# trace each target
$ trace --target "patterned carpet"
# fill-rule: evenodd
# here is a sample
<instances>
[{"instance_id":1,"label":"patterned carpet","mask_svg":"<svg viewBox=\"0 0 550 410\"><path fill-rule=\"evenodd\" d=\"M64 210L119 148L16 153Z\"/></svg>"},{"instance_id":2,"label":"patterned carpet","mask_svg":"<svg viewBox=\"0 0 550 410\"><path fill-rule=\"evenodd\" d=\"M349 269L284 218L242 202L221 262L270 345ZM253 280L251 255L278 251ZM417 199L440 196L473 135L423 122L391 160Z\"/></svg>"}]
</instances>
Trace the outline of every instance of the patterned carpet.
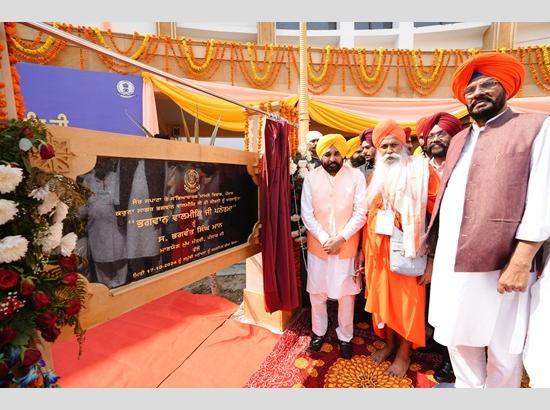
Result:
<instances>
[{"instance_id":1,"label":"patterned carpet","mask_svg":"<svg viewBox=\"0 0 550 410\"><path fill-rule=\"evenodd\" d=\"M428 388L438 383L433 379L434 370L441 363L441 354L413 352L407 374L402 378L388 376L383 372L391 365L389 360L378 365L373 362L370 356L376 350L384 347L385 343L374 335L370 322L356 322L352 342L354 346L354 355L351 360L340 359L337 336L335 332L337 304L329 301L329 331L320 352L311 354L306 352L311 337L310 310L305 310L297 320L288 328L257 371L252 375L244 387L261 388L346 388ZM390 356L388 360L394 359Z\"/></svg>"}]
</instances>

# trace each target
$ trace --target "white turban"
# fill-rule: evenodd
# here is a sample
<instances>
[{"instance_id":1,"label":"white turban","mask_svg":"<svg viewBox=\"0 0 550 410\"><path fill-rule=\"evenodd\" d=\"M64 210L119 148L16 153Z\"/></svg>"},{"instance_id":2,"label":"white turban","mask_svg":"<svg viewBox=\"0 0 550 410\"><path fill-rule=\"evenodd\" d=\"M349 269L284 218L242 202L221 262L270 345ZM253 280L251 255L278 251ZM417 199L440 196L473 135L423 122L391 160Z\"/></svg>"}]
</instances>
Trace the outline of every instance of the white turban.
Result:
<instances>
[{"instance_id":1,"label":"white turban","mask_svg":"<svg viewBox=\"0 0 550 410\"><path fill-rule=\"evenodd\" d=\"M309 131L306 135L306 140L308 143L314 140L318 140L324 135L318 131Z\"/></svg>"}]
</instances>

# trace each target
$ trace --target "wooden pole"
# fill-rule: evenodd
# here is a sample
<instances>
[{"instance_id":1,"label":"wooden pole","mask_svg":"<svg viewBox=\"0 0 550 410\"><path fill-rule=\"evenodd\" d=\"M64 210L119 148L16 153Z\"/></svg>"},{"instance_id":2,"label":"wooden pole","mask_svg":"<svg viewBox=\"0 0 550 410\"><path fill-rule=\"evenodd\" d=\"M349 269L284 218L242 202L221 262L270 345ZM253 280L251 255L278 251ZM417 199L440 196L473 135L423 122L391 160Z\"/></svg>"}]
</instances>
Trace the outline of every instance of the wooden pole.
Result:
<instances>
[{"instance_id":1,"label":"wooden pole","mask_svg":"<svg viewBox=\"0 0 550 410\"><path fill-rule=\"evenodd\" d=\"M4 28L4 24L0 22L0 42L3 46L3 48L0 57L0 62L1 66L0 71L0 81L6 85L3 91L5 95L6 109L8 115L8 119L16 119L17 115L15 101L12 78L9 60L8 46L7 37Z\"/></svg>"},{"instance_id":2,"label":"wooden pole","mask_svg":"<svg viewBox=\"0 0 550 410\"><path fill-rule=\"evenodd\" d=\"M308 98L308 72L307 49L307 22L300 22L299 25L300 30L299 39L299 57L300 67L299 80L300 84L299 89L299 143L301 146L305 146L306 142L305 136L309 130Z\"/></svg>"}]
</instances>

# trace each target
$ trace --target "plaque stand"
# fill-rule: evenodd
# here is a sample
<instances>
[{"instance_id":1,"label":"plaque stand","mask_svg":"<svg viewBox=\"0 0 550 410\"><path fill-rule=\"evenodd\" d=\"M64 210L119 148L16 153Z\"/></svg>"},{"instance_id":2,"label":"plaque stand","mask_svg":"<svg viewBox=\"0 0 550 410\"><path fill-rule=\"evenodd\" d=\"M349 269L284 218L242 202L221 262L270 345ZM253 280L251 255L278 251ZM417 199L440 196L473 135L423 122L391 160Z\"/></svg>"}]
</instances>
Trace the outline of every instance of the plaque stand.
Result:
<instances>
[{"instance_id":1,"label":"plaque stand","mask_svg":"<svg viewBox=\"0 0 550 410\"><path fill-rule=\"evenodd\" d=\"M300 309L296 309L291 311L276 311L272 313L265 312L264 302L263 283L262 260L261 252L246 259L246 286L243 292L244 315L247 321L266 328L277 333L283 332L297 315Z\"/></svg>"}]
</instances>

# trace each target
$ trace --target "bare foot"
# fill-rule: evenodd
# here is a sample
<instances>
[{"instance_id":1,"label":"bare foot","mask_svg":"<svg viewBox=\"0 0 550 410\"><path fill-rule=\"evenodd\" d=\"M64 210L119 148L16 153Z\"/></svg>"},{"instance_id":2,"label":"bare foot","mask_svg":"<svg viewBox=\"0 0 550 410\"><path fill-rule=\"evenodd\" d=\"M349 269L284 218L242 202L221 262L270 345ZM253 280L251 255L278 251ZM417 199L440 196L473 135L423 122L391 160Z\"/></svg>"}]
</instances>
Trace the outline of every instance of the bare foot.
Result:
<instances>
[{"instance_id":1,"label":"bare foot","mask_svg":"<svg viewBox=\"0 0 550 410\"><path fill-rule=\"evenodd\" d=\"M382 362L383 361L395 351L395 345L394 345L387 343L385 347L372 353L371 357L374 362L378 364Z\"/></svg>"},{"instance_id":2,"label":"bare foot","mask_svg":"<svg viewBox=\"0 0 550 410\"><path fill-rule=\"evenodd\" d=\"M399 377L399 378L403 377L406 373L409 367L410 363L410 358L408 354L403 354L402 352L398 352L393 362L389 368L384 372L387 374L394 377Z\"/></svg>"}]
</instances>

